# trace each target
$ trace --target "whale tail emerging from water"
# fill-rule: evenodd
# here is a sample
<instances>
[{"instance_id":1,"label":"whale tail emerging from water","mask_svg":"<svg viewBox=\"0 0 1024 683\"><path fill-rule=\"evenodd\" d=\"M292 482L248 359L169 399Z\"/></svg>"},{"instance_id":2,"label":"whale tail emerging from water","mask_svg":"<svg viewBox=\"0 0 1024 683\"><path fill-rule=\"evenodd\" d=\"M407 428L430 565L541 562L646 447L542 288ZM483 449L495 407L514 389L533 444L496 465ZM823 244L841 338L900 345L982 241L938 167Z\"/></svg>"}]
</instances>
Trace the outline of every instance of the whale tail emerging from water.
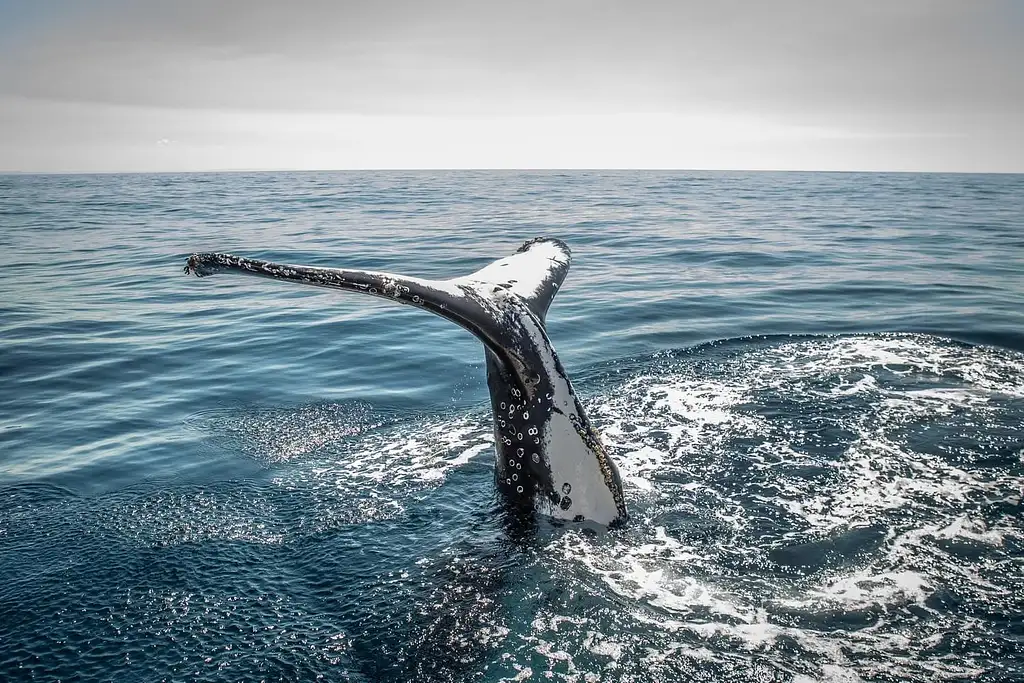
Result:
<instances>
[{"instance_id":1,"label":"whale tail emerging from water","mask_svg":"<svg viewBox=\"0 0 1024 683\"><path fill-rule=\"evenodd\" d=\"M543 327L546 313L569 268L572 254L560 240L541 238L526 242L517 252L468 275L447 280L431 280L379 272L279 264L220 253L192 254L184 271L202 276L223 272L244 274L372 295L427 310L460 325L478 337L485 346L497 452L496 477L499 490L517 507L527 507L560 519L585 520L606 524L624 520L626 513L619 473L588 421Z\"/></svg>"},{"instance_id":2,"label":"whale tail emerging from water","mask_svg":"<svg viewBox=\"0 0 1024 683\"><path fill-rule=\"evenodd\" d=\"M223 272L250 275L366 294L425 309L461 325L478 336L480 329L486 328L492 307L486 304L501 292L521 298L533 314L543 321L550 304L567 273L571 262L571 252L563 241L547 238L538 238L525 243L511 256L496 261L469 275L446 280L431 280L383 272L280 264L221 253L198 253L190 256L184 271L201 277Z\"/></svg>"}]
</instances>

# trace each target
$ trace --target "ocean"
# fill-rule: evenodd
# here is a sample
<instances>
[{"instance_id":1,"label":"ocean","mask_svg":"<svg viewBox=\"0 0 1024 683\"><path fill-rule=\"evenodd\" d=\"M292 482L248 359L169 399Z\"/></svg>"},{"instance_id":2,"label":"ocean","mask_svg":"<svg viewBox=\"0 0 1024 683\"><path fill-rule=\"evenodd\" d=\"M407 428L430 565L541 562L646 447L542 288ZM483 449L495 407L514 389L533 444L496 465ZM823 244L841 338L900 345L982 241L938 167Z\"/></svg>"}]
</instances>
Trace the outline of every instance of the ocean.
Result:
<instances>
[{"instance_id":1,"label":"ocean","mask_svg":"<svg viewBox=\"0 0 1024 683\"><path fill-rule=\"evenodd\" d=\"M834 681L1024 681L1024 175L716 172L472 172L453 171L0 176L0 595L0 681ZM366 297L228 275L199 280L181 272L190 252L223 251L281 262L373 269L440 279L469 273L538 236L560 237L573 249L573 266L548 314L548 334L624 479L630 521L612 530L545 522L526 537L509 534L494 499L492 431L481 344L466 331L426 313Z\"/></svg>"}]
</instances>

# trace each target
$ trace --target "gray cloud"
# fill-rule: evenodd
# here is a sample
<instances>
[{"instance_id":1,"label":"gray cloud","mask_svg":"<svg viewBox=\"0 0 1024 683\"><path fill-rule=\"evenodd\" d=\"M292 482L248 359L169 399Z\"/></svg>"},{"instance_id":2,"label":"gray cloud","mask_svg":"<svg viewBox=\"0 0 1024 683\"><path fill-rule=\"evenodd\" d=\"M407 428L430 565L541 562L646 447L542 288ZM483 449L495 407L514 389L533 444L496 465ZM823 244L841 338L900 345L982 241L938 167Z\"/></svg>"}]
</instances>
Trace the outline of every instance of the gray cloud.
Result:
<instances>
[{"instance_id":1,"label":"gray cloud","mask_svg":"<svg viewBox=\"0 0 1024 683\"><path fill-rule=\"evenodd\" d=\"M54 98L172 106L226 107L337 108L355 110L429 109L450 93L483 106L503 93L538 90L550 97L578 98L615 108L688 106L695 101L750 102L796 109L883 106L903 111L925 105L956 113L972 109L1020 111L1024 88L1018 65L1024 62L1024 8L1018 3L902 0L898 2L604 2L588 0L502 3L458 2L255 2L251 0L107 2L77 11L56 25L39 27L39 41L15 55L3 79L9 92ZM442 94L417 105L423 95Z\"/></svg>"},{"instance_id":2,"label":"gray cloud","mask_svg":"<svg viewBox=\"0 0 1024 683\"><path fill-rule=\"evenodd\" d=\"M34 11L17 35L0 36L0 97L171 109L322 112L392 115L607 113L745 114L801 125L829 127L885 135L989 136L1000 130L1020 151L1024 103L1024 82L1019 67L1024 61L1024 4L1006 0L917 0L721 2L568 0L503 2L390 0L372 2L219 0L101 0L65 6L61 12Z\"/></svg>"}]
</instances>

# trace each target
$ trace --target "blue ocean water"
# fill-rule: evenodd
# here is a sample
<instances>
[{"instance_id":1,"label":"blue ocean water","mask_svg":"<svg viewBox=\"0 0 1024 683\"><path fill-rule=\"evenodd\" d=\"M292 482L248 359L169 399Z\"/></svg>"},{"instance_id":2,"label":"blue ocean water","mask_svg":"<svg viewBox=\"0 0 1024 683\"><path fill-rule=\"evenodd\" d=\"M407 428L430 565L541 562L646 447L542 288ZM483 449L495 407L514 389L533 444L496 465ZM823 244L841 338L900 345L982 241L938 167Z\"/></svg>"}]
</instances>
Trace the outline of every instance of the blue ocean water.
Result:
<instances>
[{"instance_id":1,"label":"blue ocean water","mask_svg":"<svg viewBox=\"0 0 1024 683\"><path fill-rule=\"evenodd\" d=\"M683 681L1024 681L1024 175L663 172L321 172L144 175L0 176L0 246L4 255L0 309L0 668L1 680ZM547 524L529 538L510 537L495 508L491 427L480 344L468 333L428 314L369 298L227 275L200 280L181 273L189 252L220 251L293 263L364 268L440 278L471 272L541 234L560 237L574 249L573 267L548 316L548 333L624 477L631 521L612 532Z\"/></svg>"}]
</instances>

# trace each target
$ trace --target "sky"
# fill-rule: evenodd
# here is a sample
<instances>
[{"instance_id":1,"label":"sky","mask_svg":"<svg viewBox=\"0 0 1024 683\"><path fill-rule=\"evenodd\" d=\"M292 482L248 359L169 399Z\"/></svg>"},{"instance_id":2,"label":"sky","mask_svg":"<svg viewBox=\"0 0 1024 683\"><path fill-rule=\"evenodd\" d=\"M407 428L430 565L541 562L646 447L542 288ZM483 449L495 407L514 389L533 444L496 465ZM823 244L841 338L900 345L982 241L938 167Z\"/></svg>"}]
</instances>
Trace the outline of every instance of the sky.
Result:
<instances>
[{"instance_id":1,"label":"sky","mask_svg":"<svg viewBox=\"0 0 1024 683\"><path fill-rule=\"evenodd\" d=\"M1024 172L1024 0L625 0L287 0L0 0L0 172L184 171L272 169L524 168L628 168Z\"/></svg>"}]
</instances>

